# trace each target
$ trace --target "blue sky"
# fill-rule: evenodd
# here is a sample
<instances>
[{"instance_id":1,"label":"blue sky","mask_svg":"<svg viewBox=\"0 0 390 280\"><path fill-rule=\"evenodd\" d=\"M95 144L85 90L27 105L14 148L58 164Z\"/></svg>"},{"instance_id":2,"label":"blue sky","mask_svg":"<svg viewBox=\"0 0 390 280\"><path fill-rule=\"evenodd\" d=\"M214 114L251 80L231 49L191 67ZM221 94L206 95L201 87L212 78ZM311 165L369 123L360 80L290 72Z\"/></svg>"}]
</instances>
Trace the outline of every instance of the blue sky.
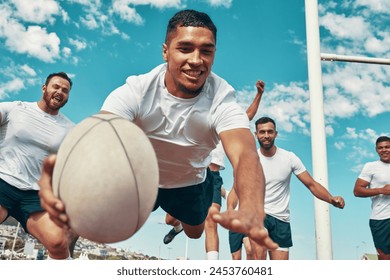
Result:
<instances>
[{"instance_id":1,"label":"blue sky","mask_svg":"<svg viewBox=\"0 0 390 280\"><path fill-rule=\"evenodd\" d=\"M46 76L53 72L64 71L70 74L74 83L68 103L62 111L76 123L98 111L109 92L123 84L127 75L144 73L163 61L161 51L167 20L182 7L208 12L218 27L217 52L213 71L224 78L237 89L237 100L246 109L255 95L255 82L262 78L266 83L266 89L257 116L268 115L276 120L279 132L276 144L297 154L312 174L309 95L308 86L304 0L248 0L244 1L232 0L118 0L114 1L86 0L54 1L3 0L0 5L0 101L24 100L35 101L41 97L41 87ZM390 66L337 62L322 62L325 121L326 125L329 191L335 195L342 195L347 202L344 210L331 208L331 219L333 258L339 260L353 260L365 252L375 253L368 225L371 200L353 197L352 191L356 178L364 163L378 159L373 144L379 135L389 134L390 104ZM319 11L321 53L390 58L390 2L386 0L327 1L319 0ZM316 259L314 211L313 195L294 178L291 184L291 220L294 246L290 252L290 259ZM164 224L164 213L158 210L152 214L143 228L128 240L114 245L151 255L172 258L185 255L185 237L182 233L168 246L162 243L163 236L170 228ZM198 240L189 240L188 255L191 259L204 259L204 237ZM227 230L220 228L220 259L230 259ZM222 172L225 187L229 190L232 184L232 171L227 162L228 168Z\"/></svg>"}]
</instances>

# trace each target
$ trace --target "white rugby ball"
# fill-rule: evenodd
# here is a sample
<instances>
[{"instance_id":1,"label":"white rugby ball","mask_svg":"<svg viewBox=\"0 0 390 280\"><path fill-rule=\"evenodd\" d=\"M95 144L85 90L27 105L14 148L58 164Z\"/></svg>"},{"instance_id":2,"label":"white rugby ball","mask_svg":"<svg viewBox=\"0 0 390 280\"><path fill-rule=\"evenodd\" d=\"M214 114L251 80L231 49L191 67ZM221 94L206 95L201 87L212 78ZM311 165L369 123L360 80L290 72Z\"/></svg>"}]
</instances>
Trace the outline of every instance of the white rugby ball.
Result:
<instances>
[{"instance_id":1,"label":"white rugby ball","mask_svg":"<svg viewBox=\"0 0 390 280\"><path fill-rule=\"evenodd\" d=\"M151 143L148 138L138 126L128 120L112 114L96 114L84 120L75 126L66 136L59 149L53 173L53 191L64 203L69 220L69 224L75 233L89 240L102 243L109 243L118 242L129 238L140 229L151 213L157 196L159 177L157 158Z\"/></svg>"}]
</instances>

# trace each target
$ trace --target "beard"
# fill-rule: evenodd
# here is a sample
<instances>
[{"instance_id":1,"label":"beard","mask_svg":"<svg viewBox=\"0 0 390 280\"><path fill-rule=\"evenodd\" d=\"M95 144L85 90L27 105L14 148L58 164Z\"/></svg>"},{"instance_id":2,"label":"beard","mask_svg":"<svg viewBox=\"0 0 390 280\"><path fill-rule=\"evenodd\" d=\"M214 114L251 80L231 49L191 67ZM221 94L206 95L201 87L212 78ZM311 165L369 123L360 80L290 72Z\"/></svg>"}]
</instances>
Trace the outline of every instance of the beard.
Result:
<instances>
[{"instance_id":1,"label":"beard","mask_svg":"<svg viewBox=\"0 0 390 280\"><path fill-rule=\"evenodd\" d=\"M274 141L276 140L272 140L268 143L266 144L265 145L262 141L258 140L259 143L261 148L262 148L268 151L269 150L274 146Z\"/></svg>"},{"instance_id":2,"label":"beard","mask_svg":"<svg viewBox=\"0 0 390 280\"><path fill-rule=\"evenodd\" d=\"M195 90L190 89L182 84L178 84L178 87L180 91L186 94L191 95L195 97L195 96L199 95L199 94L203 89L204 84L199 88Z\"/></svg>"},{"instance_id":3,"label":"beard","mask_svg":"<svg viewBox=\"0 0 390 280\"><path fill-rule=\"evenodd\" d=\"M64 106L65 106L69 99L63 100L59 103L55 102L53 105L52 100L54 96L53 93L51 96L46 89L43 95L43 99L45 102L47 107L50 109L55 111L58 110Z\"/></svg>"}]
</instances>

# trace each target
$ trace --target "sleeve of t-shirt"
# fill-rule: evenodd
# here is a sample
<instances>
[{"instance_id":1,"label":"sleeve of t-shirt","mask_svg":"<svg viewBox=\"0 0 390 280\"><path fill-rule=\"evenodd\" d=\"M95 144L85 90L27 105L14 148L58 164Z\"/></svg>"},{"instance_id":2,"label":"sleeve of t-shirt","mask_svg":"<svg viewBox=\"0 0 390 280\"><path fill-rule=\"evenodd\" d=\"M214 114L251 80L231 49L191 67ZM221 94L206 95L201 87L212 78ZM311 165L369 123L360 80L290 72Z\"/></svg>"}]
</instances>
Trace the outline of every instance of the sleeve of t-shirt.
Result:
<instances>
[{"instance_id":1,"label":"sleeve of t-shirt","mask_svg":"<svg viewBox=\"0 0 390 280\"><path fill-rule=\"evenodd\" d=\"M102 111L106 111L115 114L132 121L136 118L138 111L138 106L137 93L140 89L137 88L137 76L132 76L127 79L125 84L117 88L108 95L101 109Z\"/></svg>"},{"instance_id":2,"label":"sleeve of t-shirt","mask_svg":"<svg viewBox=\"0 0 390 280\"><path fill-rule=\"evenodd\" d=\"M289 152L290 154L290 159L293 173L297 176L302 173L306 171L306 169L304 165L298 156L296 156L293 152Z\"/></svg>"},{"instance_id":3,"label":"sleeve of t-shirt","mask_svg":"<svg viewBox=\"0 0 390 280\"><path fill-rule=\"evenodd\" d=\"M237 103L234 93L227 95L224 99L218 106L215 114L216 132L219 134L224 131L240 128L249 128L249 120L247 115L243 108Z\"/></svg>"},{"instance_id":4,"label":"sleeve of t-shirt","mask_svg":"<svg viewBox=\"0 0 390 280\"><path fill-rule=\"evenodd\" d=\"M2 125L6 122L8 121L8 115L11 110L16 106L18 102L1 102L0 105L0 125Z\"/></svg>"},{"instance_id":5,"label":"sleeve of t-shirt","mask_svg":"<svg viewBox=\"0 0 390 280\"><path fill-rule=\"evenodd\" d=\"M359 178L367 182L371 182L372 178L372 169L370 164L368 163L366 163L363 168L358 178Z\"/></svg>"}]
</instances>

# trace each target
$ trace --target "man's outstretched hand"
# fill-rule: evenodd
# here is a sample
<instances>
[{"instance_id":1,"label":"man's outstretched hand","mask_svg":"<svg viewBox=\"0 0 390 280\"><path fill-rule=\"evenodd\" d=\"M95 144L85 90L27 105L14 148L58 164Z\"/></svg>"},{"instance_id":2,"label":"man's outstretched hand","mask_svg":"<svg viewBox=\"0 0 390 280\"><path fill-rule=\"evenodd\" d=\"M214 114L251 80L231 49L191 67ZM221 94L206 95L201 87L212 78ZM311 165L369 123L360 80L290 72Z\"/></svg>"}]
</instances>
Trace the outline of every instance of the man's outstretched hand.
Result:
<instances>
[{"instance_id":1,"label":"man's outstretched hand","mask_svg":"<svg viewBox=\"0 0 390 280\"><path fill-rule=\"evenodd\" d=\"M263 226L264 220L258 215L254 215L253 212L250 213L243 210L229 210L220 213L214 209L210 208L210 213L214 221L224 227L230 230L235 232L239 232L245 234L253 241L271 250L277 249L280 246L269 237L268 232Z\"/></svg>"}]
</instances>

